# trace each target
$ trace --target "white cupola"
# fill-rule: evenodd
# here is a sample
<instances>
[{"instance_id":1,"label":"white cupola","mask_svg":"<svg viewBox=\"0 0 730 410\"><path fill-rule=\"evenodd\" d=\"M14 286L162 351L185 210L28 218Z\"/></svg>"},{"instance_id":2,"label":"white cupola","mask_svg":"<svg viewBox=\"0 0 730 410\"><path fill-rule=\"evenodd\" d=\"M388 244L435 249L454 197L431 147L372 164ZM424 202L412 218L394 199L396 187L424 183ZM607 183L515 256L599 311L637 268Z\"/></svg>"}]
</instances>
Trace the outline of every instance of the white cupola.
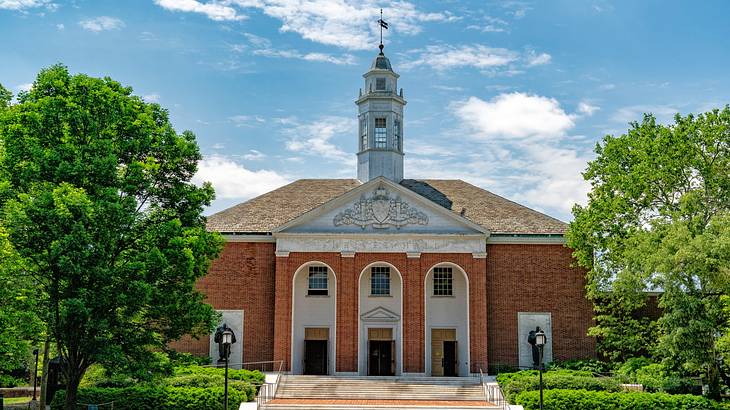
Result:
<instances>
[{"instance_id":1,"label":"white cupola","mask_svg":"<svg viewBox=\"0 0 730 410\"><path fill-rule=\"evenodd\" d=\"M356 101L359 109L358 160L358 179L364 183L381 175L397 183L403 179L403 138L404 134L403 119L403 110L406 103L402 89L398 92L397 82L399 75L393 71L389 59L383 54L383 45L380 43L380 52L374 60L369 70L363 76L365 80L365 90L361 89L359 97Z\"/></svg>"}]
</instances>

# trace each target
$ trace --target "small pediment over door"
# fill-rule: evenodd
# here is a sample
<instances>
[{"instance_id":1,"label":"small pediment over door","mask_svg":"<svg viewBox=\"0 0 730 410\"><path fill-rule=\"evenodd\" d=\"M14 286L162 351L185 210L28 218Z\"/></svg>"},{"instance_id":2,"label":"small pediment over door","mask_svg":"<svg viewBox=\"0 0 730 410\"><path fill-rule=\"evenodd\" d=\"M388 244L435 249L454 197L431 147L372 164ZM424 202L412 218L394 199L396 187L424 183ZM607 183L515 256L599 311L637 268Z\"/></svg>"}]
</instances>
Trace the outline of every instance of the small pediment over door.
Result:
<instances>
[{"instance_id":1,"label":"small pediment over door","mask_svg":"<svg viewBox=\"0 0 730 410\"><path fill-rule=\"evenodd\" d=\"M396 322L400 320L400 316L394 312L391 311L383 307L377 307L361 315L361 320L364 322Z\"/></svg>"}]
</instances>

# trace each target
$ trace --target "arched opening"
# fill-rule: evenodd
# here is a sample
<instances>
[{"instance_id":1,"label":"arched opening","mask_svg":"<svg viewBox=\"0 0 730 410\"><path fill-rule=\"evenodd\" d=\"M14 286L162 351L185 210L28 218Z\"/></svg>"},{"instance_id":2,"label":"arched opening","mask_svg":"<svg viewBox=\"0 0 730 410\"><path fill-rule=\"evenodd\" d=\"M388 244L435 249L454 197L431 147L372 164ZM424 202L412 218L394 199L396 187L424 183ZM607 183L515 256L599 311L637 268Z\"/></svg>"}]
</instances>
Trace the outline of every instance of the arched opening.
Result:
<instances>
[{"instance_id":1,"label":"arched opening","mask_svg":"<svg viewBox=\"0 0 730 410\"><path fill-rule=\"evenodd\" d=\"M368 265L361 271L358 282L358 375L382 376L397 375L402 374L403 350L402 335L403 331L402 316L403 278L397 267L385 262L376 262Z\"/></svg>"},{"instance_id":2,"label":"arched opening","mask_svg":"<svg viewBox=\"0 0 730 410\"><path fill-rule=\"evenodd\" d=\"M297 269L292 280L292 329L291 368L292 374L310 374L331 375L335 373L336 341L336 296L337 292L336 275L333 269L325 263L317 261L312 261L304 264Z\"/></svg>"},{"instance_id":3,"label":"arched opening","mask_svg":"<svg viewBox=\"0 0 730 410\"><path fill-rule=\"evenodd\" d=\"M459 266L452 263L440 263L430 268L426 275L424 285L425 339L425 369L427 375L436 376L469 376L469 284L467 273Z\"/></svg>"}]
</instances>

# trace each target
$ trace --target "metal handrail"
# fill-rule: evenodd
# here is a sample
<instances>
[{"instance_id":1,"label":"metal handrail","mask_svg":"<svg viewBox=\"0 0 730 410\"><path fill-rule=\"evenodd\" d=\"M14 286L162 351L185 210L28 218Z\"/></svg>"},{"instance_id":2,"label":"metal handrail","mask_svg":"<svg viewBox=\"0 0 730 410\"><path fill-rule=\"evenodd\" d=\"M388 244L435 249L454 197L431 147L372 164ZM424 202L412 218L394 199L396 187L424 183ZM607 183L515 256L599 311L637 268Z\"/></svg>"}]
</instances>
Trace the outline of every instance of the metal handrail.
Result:
<instances>
[{"instance_id":1,"label":"metal handrail","mask_svg":"<svg viewBox=\"0 0 730 410\"><path fill-rule=\"evenodd\" d=\"M256 399L259 407L267 403L272 400L275 396L279 386L283 371L284 360L279 361L265 362L266 363L279 363L279 365L274 382L275 383L268 383L264 382L260 387Z\"/></svg>"}]
</instances>

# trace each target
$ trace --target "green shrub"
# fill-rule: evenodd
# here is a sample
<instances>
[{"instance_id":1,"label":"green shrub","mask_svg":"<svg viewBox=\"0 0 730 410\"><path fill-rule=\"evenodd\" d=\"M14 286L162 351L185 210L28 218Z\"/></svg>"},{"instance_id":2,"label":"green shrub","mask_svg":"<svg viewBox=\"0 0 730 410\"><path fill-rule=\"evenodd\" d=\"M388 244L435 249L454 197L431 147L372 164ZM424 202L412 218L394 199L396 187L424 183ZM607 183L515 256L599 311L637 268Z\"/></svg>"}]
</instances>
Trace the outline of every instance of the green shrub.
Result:
<instances>
[{"instance_id":1,"label":"green shrub","mask_svg":"<svg viewBox=\"0 0 730 410\"><path fill-rule=\"evenodd\" d=\"M596 374L603 374L608 373L611 369L611 364L595 359L571 359L573 360L561 361L556 361L552 362L548 365L548 369L552 370L555 369L562 369L583 371L587 371Z\"/></svg>"},{"instance_id":2,"label":"green shrub","mask_svg":"<svg viewBox=\"0 0 730 410\"><path fill-rule=\"evenodd\" d=\"M77 402L87 404L99 404L113 402L115 410L220 410L223 402L223 387L208 388L186 387L158 387L139 386L123 388L89 388L79 389ZM229 389L229 403L228 410L237 410L241 402L252 400L253 396L249 397L246 393L236 389ZM62 410L65 399L65 391L58 391L51 404L51 410Z\"/></svg>"},{"instance_id":3,"label":"green shrub","mask_svg":"<svg viewBox=\"0 0 730 410\"><path fill-rule=\"evenodd\" d=\"M182 374L165 379L164 383L169 386L176 387L195 387L202 388L219 387L224 385L225 380L223 375L201 374ZM256 389L252 384L247 381L233 379L229 379L229 388L238 390L243 392L251 399L255 398Z\"/></svg>"},{"instance_id":4,"label":"green shrub","mask_svg":"<svg viewBox=\"0 0 730 410\"><path fill-rule=\"evenodd\" d=\"M645 391L652 392L662 392L678 394L683 393L691 393L699 389L698 385L692 380L681 376L678 372L669 370L662 364L658 363L654 363L650 360L642 357L629 359L616 371L616 374L623 383L637 383L644 386Z\"/></svg>"},{"instance_id":5,"label":"green shrub","mask_svg":"<svg viewBox=\"0 0 730 410\"><path fill-rule=\"evenodd\" d=\"M182 366L197 365L201 366L208 365L212 362L209 356L197 356L190 353L185 352L169 351L168 354L172 364L175 366Z\"/></svg>"},{"instance_id":6,"label":"green shrub","mask_svg":"<svg viewBox=\"0 0 730 410\"><path fill-rule=\"evenodd\" d=\"M229 379L246 381L254 385L260 385L264 383L265 377L263 373L257 370L252 371L243 369L239 370L233 369L229 369L228 375ZM178 376L188 374L211 375L224 377L225 369L221 368L196 366L185 366L183 367L176 367L174 371L174 376Z\"/></svg>"},{"instance_id":7,"label":"green shrub","mask_svg":"<svg viewBox=\"0 0 730 410\"><path fill-rule=\"evenodd\" d=\"M543 385L545 389L583 389L593 391L604 391L617 392L621 390L620 383L617 379L608 377L594 377L591 372L585 371L559 370L543 372ZM506 376L498 381L508 401L513 402L520 393L526 391L539 390L539 376L537 371L524 371L511 374L511 376Z\"/></svg>"},{"instance_id":8,"label":"green shrub","mask_svg":"<svg viewBox=\"0 0 730 410\"><path fill-rule=\"evenodd\" d=\"M25 385L29 384L25 380L8 375L0 374L0 387L5 388L16 387L21 385Z\"/></svg>"},{"instance_id":9,"label":"green shrub","mask_svg":"<svg viewBox=\"0 0 730 410\"><path fill-rule=\"evenodd\" d=\"M546 390L544 394L544 410L551 410L649 410L666 409L689 410L720 410L724 407L719 403L706 399L700 396L688 395L672 395L664 393L646 393L640 392L618 393L599 391L575 390ZM539 409L539 391L527 391L519 394L515 399L515 403L523 406L525 410L534 410Z\"/></svg>"},{"instance_id":10,"label":"green shrub","mask_svg":"<svg viewBox=\"0 0 730 410\"><path fill-rule=\"evenodd\" d=\"M628 383L636 383L636 374L637 370L641 368L655 363L651 360L644 357L637 357L628 359L616 370L615 374L622 379L623 382Z\"/></svg>"}]
</instances>

